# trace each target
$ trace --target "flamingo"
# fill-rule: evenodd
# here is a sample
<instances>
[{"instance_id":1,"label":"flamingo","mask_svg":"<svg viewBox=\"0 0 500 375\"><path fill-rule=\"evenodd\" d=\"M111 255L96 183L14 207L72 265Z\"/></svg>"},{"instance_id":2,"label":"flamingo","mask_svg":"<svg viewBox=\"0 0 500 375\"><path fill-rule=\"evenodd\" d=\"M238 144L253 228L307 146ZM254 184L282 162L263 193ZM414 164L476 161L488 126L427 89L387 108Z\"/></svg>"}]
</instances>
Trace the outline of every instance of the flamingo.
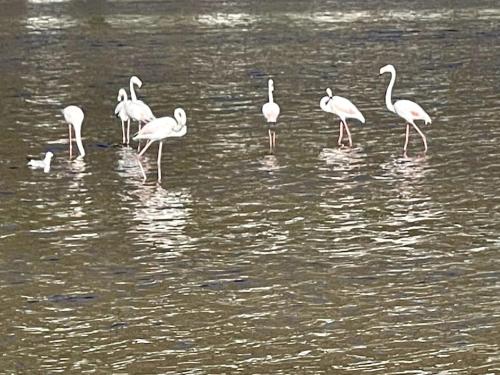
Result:
<instances>
[{"instance_id":1,"label":"flamingo","mask_svg":"<svg viewBox=\"0 0 500 375\"><path fill-rule=\"evenodd\" d=\"M122 143L128 146L130 139L130 118L127 112L126 107L130 101L127 96L126 90L122 88L119 91L117 99L119 103L116 106L114 112L116 116L120 118L122 126ZM125 135L125 120L127 123L127 132Z\"/></svg>"},{"instance_id":2,"label":"flamingo","mask_svg":"<svg viewBox=\"0 0 500 375\"><path fill-rule=\"evenodd\" d=\"M131 76L129 84L130 88L131 100L127 102L126 111L129 117L133 120L138 121L139 125L139 131L142 123L147 123L155 119L155 117L152 112L149 106L142 101L138 100L135 92L134 85L136 85L140 88L142 85L142 81L136 76Z\"/></svg>"},{"instance_id":3,"label":"flamingo","mask_svg":"<svg viewBox=\"0 0 500 375\"><path fill-rule=\"evenodd\" d=\"M72 155L72 133L71 129L73 126L75 133L75 138L80 154L80 158L83 158L85 155L85 151L82 143L81 136L81 129L84 118L84 113L78 106L71 105L64 108L62 112L65 120L69 127L69 138L70 156L71 159Z\"/></svg>"},{"instance_id":4,"label":"flamingo","mask_svg":"<svg viewBox=\"0 0 500 375\"><path fill-rule=\"evenodd\" d=\"M267 121L268 125L268 129L270 150L271 154L275 146L275 132L277 119L280 113L280 108L278 104L274 102L273 98L274 84L273 80L269 78L268 83L268 91L269 101L262 106L262 112Z\"/></svg>"},{"instance_id":5,"label":"flamingo","mask_svg":"<svg viewBox=\"0 0 500 375\"><path fill-rule=\"evenodd\" d=\"M337 115L340 119L338 146L343 146L342 142L343 136L344 127L348 136L349 147L352 147L352 140L348 125L347 124L347 118L353 118L358 120L362 123L365 123L365 118L353 103L344 97L334 96L331 89L327 87L326 91L327 95L320 100L320 106L323 111L332 113Z\"/></svg>"},{"instance_id":6,"label":"flamingo","mask_svg":"<svg viewBox=\"0 0 500 375\"><path fill-rule=\"evenodd\" d=\"M158 167L158 182L161 182L161 157L163 141L167 138L172 137L181 137L185 135L187 131L186 121L187 120L185 111L181 108L176 108L174 112L174 118L168 116L166 117L157 118L145 125L133 138L134 141L143 140L147 140L147 143L143 150L139 153L139 157L143 155L153 142L159 141L157 165ZM146 179L145 174L143 179Z\"/></svg>"},{"instance_id":7,"label":"flamingo","mask_svg":"<svg viewBox=\"0 0 500 375\"><path fill-rule=\"evenodd\" d=\"M385 100L388 110L395 113L406 121L406 138L404 146L404 152L405 156L409 140L410 124L413 126L420 135L423 141L425 154L427 151L427 143L425 135L415 123L416 120L423 120L427 124L431 124L431 117L423 110L421 106L414 102L407 100L398 100L393 104L391 99L392 91L396 77L396 71L394 65L388 64L380 69L380 76L384 73L391 73L391 79L386 92Z\"/></svg>"},{"instance_id":8,"label":"flamingo","mask_svg":"<svg viewBox=\"0 0 500 375\"><path fill-rule=\"evenodd\" d=\"M29 166L34 169L40 168L44 170L45 173L48 173L50 170L51 160L54 156L52 152L48 151L45 155L44 159L40 160L38 160L30 159L27 164Z\"/></svg>"}]
</instances>

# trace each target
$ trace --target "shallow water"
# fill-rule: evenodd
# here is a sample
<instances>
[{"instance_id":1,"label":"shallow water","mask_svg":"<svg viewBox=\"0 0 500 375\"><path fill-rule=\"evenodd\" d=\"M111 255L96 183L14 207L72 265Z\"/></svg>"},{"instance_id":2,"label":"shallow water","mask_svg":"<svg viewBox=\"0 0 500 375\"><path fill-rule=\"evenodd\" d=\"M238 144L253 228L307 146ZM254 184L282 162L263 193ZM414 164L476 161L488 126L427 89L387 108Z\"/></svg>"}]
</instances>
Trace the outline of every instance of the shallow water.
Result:
<instances>
[{"instance_id":1,"label":"shallow water","mask_svg":"<svg viewBox=\"0 0 500 375\"><path fill-rule=\"evenodd\" d=\"M497 194L500 178L498 113L500 8L491 1L462 2L426 1L321 2L253 1L211 2L53 1L8 1L0 16L0 86L3 95L0 104L0 226L1 368L5 373L68 372L199 374L234 373L262 374L331 373L423 374L494 373L500 370L498 331L500 318L499 293L500 204ZM113 113L117 91L136 73L145 83L138 92L158 116L171 115L178 105L188 112L188 135L166 142L163 155L163 182L156 184L156 145L143 160L148 179L143 183L134 149L121 147L121 129ZM423 156L421 139L413 132L407 159L401 155L405 126L383 106L388 76L379 77L378 69L389 62L399 70L394 95L418 101L432 117L433 124L422 128L428 137L429 153ZM338 121L318 108L326 87L354 102L367 118L366 125L351 122L354 149L337 149ZM59 110L70 104L79 104L86 113L83 132L87 155L84 160L68 161L67 127ZM267 98L267 78L275 80L275 99L281 106L276 152L269 156L267 134L260 111ZM26 168L26 155L41 157L47 149L56 153L50 174Z\"/></svg>"}]
</instances>

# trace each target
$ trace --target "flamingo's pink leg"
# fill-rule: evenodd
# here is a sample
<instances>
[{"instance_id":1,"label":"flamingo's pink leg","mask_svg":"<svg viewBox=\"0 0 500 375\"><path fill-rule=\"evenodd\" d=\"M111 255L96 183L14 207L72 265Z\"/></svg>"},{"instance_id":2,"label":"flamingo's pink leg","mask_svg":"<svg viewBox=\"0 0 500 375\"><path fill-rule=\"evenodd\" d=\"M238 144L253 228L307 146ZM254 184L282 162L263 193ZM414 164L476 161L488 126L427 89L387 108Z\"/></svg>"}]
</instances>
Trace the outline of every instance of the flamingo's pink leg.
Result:
<instances>
[{"instance_id":1,"label":"flamingo's pink leg","mask_svg":"<svg viewBox=\"0 0 500 375\"><path fill-rule=\"evenodd\" d=\"M341 120L340 124L339 131L338 146L342 146L343 130L343 124Z\"/></svg>"},{"instance_id":2,"label":"flamingo's pink leg","mask_svg":"<svg viewBox=\"0 0 500 375\"><path fill-rule=\"evenodd\" d=\"M69 128L69 148L70 160L72 157L72 125L70 124L68 124Z\"/></svg>"},{"instance_id":3,"label":"flamingo's pink leg","mask_svg":"<svg viewBox=\"0 0 500 375\"><path fill-rule=\"evenodd\" d=\"M161 163L162 149L163 141L160 141L159 143L158 154L158 158L157 162L158 168L158 182L161 182Z\"/></svg>"},{"instance_id":4,"label":"flamingo's pink leg","mask_svg":"<svg viewBox=\"0 0 500 375\"><path fill-rule=\"evenodd\" d=\"M406 124L406 137L404 147L404 152L406 155L407 145L408 147L409 137L410 125L408 124Z\"/></svg>"},{"instance_id":5,"label":"flamingo's pink leg","mask_svg":"<svg viewBox=\"0 0 500 375\"><path fill-rule=\"evenodd\" d=\"M353 148L352 147L352 141L351 134L348 127L347 122L344 122L344 126L347 134L348 135L349 147Z\"/></svg>"},{"instance_id":6,"label":"flamingo's pink leg","mask_svg":"<svg viewBox=\"0 0 500 375\"><path fill-rule=\"evenodd\" d=\"M146 145L142 151L138 154L138 156L142 156L145 152L151 145L154 141L152 140L148 140L148 141Z\"/></svg>"},{"instance_id":7,"label":"flamingo's pink leg","mask_svg":"<svg viewBox=\"0 0 500 375\"><path fill-rule=\"evenodd\" d=\"M427 152L427 145L426 138L422 131L421 131L417 125L413 124L412 124L417 131L420 135L422 138L424 145L424 152Z\"/></svg>"}]
</instances>

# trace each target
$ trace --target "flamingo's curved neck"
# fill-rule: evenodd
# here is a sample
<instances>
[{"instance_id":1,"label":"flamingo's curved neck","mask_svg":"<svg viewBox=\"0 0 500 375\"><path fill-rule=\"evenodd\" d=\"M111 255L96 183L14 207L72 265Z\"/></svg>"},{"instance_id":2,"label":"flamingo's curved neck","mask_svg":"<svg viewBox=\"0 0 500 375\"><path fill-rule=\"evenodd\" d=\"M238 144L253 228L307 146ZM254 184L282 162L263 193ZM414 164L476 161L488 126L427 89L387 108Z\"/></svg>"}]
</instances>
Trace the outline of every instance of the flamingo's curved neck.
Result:
<instances>
[{"instance_id":1,"label":"flamingo's curved neck","mask_svg":"<svg viewBox=\"0 0 500 375\"><path fill-rule=\"evenodd\" d=\"M273 96L273 89L271 85L270 84L268 89L269 97L269 103L274 103Z\"/></svg>"},{"instance_id":2,"label":"flamingo's curved neck","mask_svg":"<svg viewBox=\"0 0 500 375\"><path fill-rule=\"evenodd\" d=\"M75 134L75 138L80 154L81 158L85 156L85 149L84 149L81 137L81 126L76 126L75 128L74 126Z\"/></svg>"},{"instance_id":3,"label":"flamingo's curved neck","mask_svg":"<svg viewBox=\"0 0 500 375\"><path fill-rule=\"evenodd\" d=\"M390 111L395 112L395 109L393 104L392 103L392 93L393 87L395 83L396 75L395 71L391 71L391 79L389 84L387 88L385 99L386 103L386 106Z\"/></svg>"},{"instance_id":4,"label":"flamingo's curved neck","mask_svg":"<svg viewBox=\"0 0 500 375\"><path fill-rule=\"evenodd\" d=\"M131 79L130 82L130 89L131 99L132 101L136 101L137 99L136 94L134 89L134 85Z\"/></svg>"}]
</instances>

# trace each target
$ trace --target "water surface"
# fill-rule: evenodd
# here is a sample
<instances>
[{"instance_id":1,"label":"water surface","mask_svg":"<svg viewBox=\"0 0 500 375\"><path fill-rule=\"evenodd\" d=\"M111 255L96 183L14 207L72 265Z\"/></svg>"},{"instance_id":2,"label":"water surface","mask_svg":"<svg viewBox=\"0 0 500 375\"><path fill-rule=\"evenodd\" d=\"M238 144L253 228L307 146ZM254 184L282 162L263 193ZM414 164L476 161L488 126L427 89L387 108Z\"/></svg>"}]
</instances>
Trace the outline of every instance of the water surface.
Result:
<instances>
[{"instance_id":1,"label":"water surface","mask_svg":"<svg viewBox=\"0 0 500 375\"><path fill-rule=\"evenodd\" d=\"M437 1L307 2L292 1L164 2L36 0L7 2L0 16L0 128L0 215L1 369L5 373L68 372L199 374L330 374L334 373L421 374L496 373L500 367L498 332L500 316L499 293L500 204L497 194L500 178L498 118L500 9L494 2ZM138 94L160 116L171 115L177 106L187 110L188 135L165 142L162 184L156 184L156 145L142 161L149 179L143 184L134 149L121 147L121 128L113 113L117 93L135 73L145 82ZM405 126L384 107L384 93L390 77L378 75L379 68L390 62L399 70L394 96L418 101L434 119L426 128L430 152L423 156L421 139L413 132L407 159L401 155ZM338 121L318 108L326 87L354 102L367 118L366 124L351 123L354 149L337 149ZM67 131L60 110L68 104L80 104L86 114L83 132L87 155L84 160L69 161ZM270 156L261 107L267 100L267 78L275 79L275 100L281 105L276 153ZM26 155L40 156L49 149L56 154L50 174L25 167Z\"/></svg>"}]
</instances>

